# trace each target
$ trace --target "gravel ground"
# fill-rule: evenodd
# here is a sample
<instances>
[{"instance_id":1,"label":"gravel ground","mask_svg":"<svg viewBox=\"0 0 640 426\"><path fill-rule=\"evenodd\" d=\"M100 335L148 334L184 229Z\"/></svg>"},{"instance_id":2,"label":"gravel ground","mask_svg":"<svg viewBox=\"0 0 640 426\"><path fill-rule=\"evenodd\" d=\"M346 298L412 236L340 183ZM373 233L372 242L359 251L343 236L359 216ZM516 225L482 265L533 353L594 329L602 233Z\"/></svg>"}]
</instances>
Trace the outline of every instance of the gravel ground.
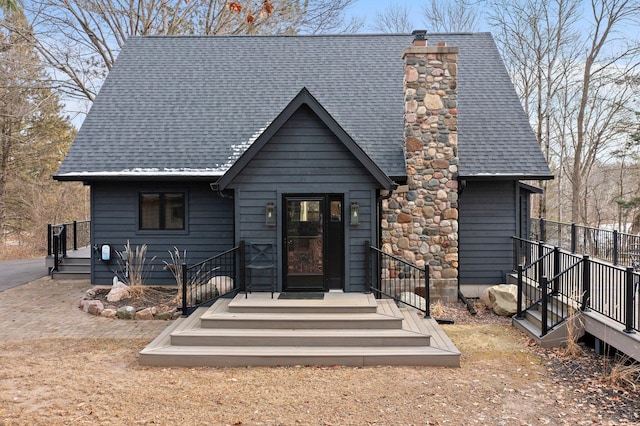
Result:
<instances>
[{"instance_id":1,"label":"gravel ground","mask_svg":"<svg viewBox=\"0 0 640 426\"><path fill-rule=\"evenodd\" d=\"M148 340L102 339L54 339L0 344L0 425L27 424L110 424L329 425L577 425L603 425L640 424L640 394L629 385L624 388L603 381L603 359L589 351L578 359L567 358L559 351L540 349L510 325L510 319L496 316L478 305L478 315L472 316L460 304L444 306L435 316L454 319L456 324L442 326L463 353L462 368L387 367L354 368L340 367L218 368L174 368L140 367L137 362L137 353L147 344Z\"/></svg>"}]
</instances>

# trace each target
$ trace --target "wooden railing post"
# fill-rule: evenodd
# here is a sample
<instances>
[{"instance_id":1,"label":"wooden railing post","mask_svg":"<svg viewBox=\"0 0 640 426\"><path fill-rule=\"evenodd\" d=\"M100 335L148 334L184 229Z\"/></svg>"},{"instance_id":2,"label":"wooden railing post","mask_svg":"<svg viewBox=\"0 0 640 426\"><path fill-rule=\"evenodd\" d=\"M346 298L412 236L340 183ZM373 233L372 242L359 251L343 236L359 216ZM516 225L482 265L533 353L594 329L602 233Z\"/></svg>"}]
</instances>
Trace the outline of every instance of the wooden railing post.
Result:
<instances>
[{"instance_id":1,"label":"wooden railing post","mask_svg":"<svg viewBox=\"0 0 640 426\"><path fill-rule=\"evenodd\" d=\"M630 267L626 268L625 288L626 292L625 297L625 327L624 332L630 334L634 333L634 295L635 289L634 268Z\"/></svg>"},{"instance_id":2,"label":"wooden railing post","mask_svg":"<svg viewBox=\"0 0 640 426\"><path fill-rule=\"evenodd\" d=\"M588 311L590 307L591 293L591 263L589 255L584 255L582 260L583 272L582 280L583 284L583 290L581 311Z\"/></svg>"},{"instance_id":3,"label":"wooden railing post","mask_svg":"<svg viewBox=\"0 0 640 426\"><path fill-rule=\"evenodd\" d=\"M546 241L546 225L545 220L542 216L540 219L540 234L539 239L542 241Z\"/></svg>"},{"instance_id":4,"label":"wooden railing post","mask_svg":"<svg viewBox=\"0 0 640 426\"><path fill-rule=\"evenodd\" d=\"M571 241L570 246L571 244L571 253L575 254L577 250L577 231L576 233L577 228L575 223L571 223L571 236L570 234Z\"/></svg>"}]
</instances>

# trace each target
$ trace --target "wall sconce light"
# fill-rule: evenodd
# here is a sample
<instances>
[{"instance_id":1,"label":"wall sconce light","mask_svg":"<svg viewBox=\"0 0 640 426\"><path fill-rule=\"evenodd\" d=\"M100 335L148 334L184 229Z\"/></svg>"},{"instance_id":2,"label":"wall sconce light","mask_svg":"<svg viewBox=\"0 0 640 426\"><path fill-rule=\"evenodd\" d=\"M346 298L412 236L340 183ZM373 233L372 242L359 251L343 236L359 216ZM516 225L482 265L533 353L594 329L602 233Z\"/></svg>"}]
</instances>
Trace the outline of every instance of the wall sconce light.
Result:
<instances>
[{"instance_id":1,"label":"wall sconce light","mask_svg":"<svg viewBox=\"0 0 640 426\"><path fill-rule=\"evenodd\" d=\"M356 202L352 202L350 208L350 225L359 225L359 204Z\"/></svg>"},{"instance_id":2,"label":"wall sconce light","mask_svg":"<svg viewBox=\"0 0 640 426\"><path fill-rule=\"evenodd\" d=\"M271 202L267 204L265 212L265 224L268 226L275 226L276 224L276 212L274 203Z\"/></svg>"}]
</instances>

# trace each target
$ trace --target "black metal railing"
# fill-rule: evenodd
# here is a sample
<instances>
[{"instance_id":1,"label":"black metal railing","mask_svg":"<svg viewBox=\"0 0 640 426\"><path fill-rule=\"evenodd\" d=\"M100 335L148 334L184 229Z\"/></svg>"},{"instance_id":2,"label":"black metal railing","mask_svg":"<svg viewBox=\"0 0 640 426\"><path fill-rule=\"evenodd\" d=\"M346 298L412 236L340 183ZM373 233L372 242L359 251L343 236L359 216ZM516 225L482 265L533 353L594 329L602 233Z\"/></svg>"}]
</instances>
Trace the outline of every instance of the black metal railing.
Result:
<instances>
[{"instance_id":1,"label":"black metal railing","mask_svg":"<svg viewBox=\"0 0 640 426\"><path fill-rule=\"evenodd\" d=\"M385 297L390 298L397 302L414 308L424 313L425 319L430 317L429 267L421 268L399 257L386 253L379 249L370 245L369 240L365 243L366 251L366 265L367 269L366 280L366 287L379 298Z\"/></svg>"},{"instance_id":2,"label":"black metal railing","mask_svg":"<svg viewBox=\"0 0 640 426\"><path fill-rule=\"evenodd\" d=\"M239 288L237 261L239 254L239 247L235 247L196 264L190 266L185 263L181 264L180 282L178 283L182 301L181 305L182 315L188 317L197 307L210 305L218 299L238 292Z\"/></svg>"},{"instance_id":3,"label":"black metal railing","mask_svg":"<svg viewBox=\"0 0 640 426\"><path fill-rule=\"evenodd\" d=\"M62 258L66 257L67 253L67 237L66 226L62 224L57 230L51 237L52 245L51 243L52 248L48 250L48 255L53 255L54 261L53 267L50 269L53 271L59 271L59 266L61 262Z\"/></svg>"},{"instance_id":4,"label":"black metal railing","mask_svg":"<svg viewBox=\"0 0 640 426\"><path fill-rule=\"evenodd\" d=\"M47 252L48 256L53 256L54 260L54 264L51 270L58 271L63 258L67 256L67 251L85 247L90 245L90 221L74 221L74 222L59 224L48 224L47 229Z\"/></svg>"},{"instance_id":5,"label":"black metal railing","mask_svg":"<svg viewBox=\"0 0 640 426\"><path fill-rule=\"evenodd\" d=\"M549 220L543 218L531 219L531 239L542 241L550 245L559 247L573 253L580 253L618 265L630 266L640 271L640 236L607 229L589 227L572 223L566 223Z\"/></svg>"},{"instance_id":6,"label":"black metal railing","mask_svg":"<svg viewBox=\"0 0 640 426\"><path fill-rule=\"evenodd\" d=\"M48 250L48 255L50 256L54 254L54 238L57 234L59 239L64 228L65 239L60 245L64 245L65 249L76 250L90 245L90 228L91 222L87 220L88 221L76 221L68 223L58 224L48 224L48 236L47 240Z\"/></svg>"},{"instance_id":7,"label":"black metal railing","mask_svg":"<svg viewBox=\"0 0 640 426\"><path fill-rule=\"evenodd\" d=\"M530 241L514 237L514 269L517 273L518 284L517 317L522 318L526 310L540 305L542 318L541 324L541 337L569 317L571 309L590 310L598 313L624 326L623 330L627 332L640 331L638 284L640 280L640 274L630 267L624 268L592 259L589 255L579 255L539 242Z\"/></svg>"}]
</instances>

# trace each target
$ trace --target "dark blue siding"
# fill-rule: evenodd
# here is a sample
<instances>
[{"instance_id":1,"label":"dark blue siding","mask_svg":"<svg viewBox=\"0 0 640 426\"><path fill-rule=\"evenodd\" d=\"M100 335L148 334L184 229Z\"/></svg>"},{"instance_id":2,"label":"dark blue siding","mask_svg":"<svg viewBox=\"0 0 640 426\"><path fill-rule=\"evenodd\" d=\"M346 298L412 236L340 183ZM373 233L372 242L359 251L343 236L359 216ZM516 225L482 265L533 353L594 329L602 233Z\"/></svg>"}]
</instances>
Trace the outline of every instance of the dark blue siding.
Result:
<instances>
[{"instance_id":1,"label":"dark blue siding","mask_svg":"<svg viewBox=\"0 0 640 426\"><path fill-rule=\"evenodd\" d=\"M182 252L186 250L189 264L195 263L233 247L233 201L229 199L222 199L211 190L208 183L171 183L117 182L119 183L92 183L92 243L100 245L106 243L121 252L128 240L133 248L147 244L147 261L149 265L146 284L175 284L175 280L170 272L164 270L164 261L170 261L169 254L175 246ZM186 200L186 229L182 231L138 231L138 199L140 191L168 191L185 192ZM106 264L95 258L92 268L92 280L94 284L110 284L115 273L122 274L121 267L123 262L113 261Z\"/></svg>"},{"instance_id":2,"label":"dark blue siding","mask_svg":"<svg viewBox=\"0 0 640 426\"><path fill-rule=\"evenodd\" d=\"M512 269L512 237L517 234L517 197L516 188L518 183L514 181L480 182L470 181L460 198L459 230L460 252L459 256L460 278L460 284L500 284L505 282L505 275Z\"/></svg>"},{"instance_id":3,"label":"dark blue siding","mask_svg":"<svg viewBox=\"0 0 640 426\"><path fill-rule=\"evenodd\" d=\"M292 116L240 173L229 186L235 190L235 199L238 216L236 231L237 239L256 242L271 242L276 244L278 256L283 254L282 240L282 194L315 194L328 193L344 195L345 217L352 201L360 204L360 226L350 226L345 220L345 267L346 271L345 286L348 291L364 291L364 240L375 240L376 230L376 214L375 201L378 185L372 176L322 121L305 105L297 111ZM265 226L265 207L269 201L277 205L277 227ZM278 285L282 284L282 262L278 257Z\"/></svg>"}]
</instances>

